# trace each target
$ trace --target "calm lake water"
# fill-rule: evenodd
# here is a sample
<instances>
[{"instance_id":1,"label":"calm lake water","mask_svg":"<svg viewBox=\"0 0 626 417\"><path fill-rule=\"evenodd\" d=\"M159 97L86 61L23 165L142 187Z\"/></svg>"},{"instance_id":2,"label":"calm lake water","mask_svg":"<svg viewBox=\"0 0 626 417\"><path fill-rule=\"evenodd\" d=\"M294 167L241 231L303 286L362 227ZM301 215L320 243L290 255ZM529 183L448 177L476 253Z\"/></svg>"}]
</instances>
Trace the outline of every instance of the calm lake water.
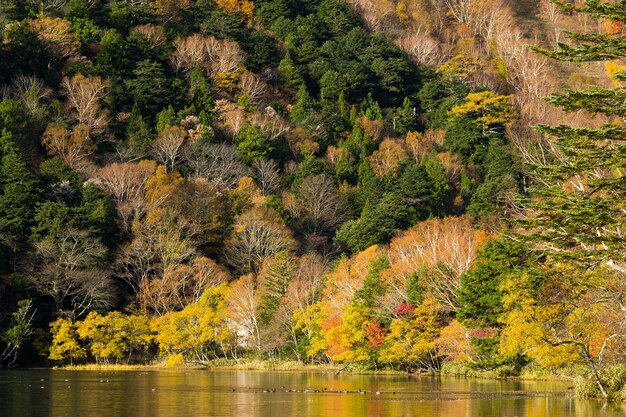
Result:
<instances>
[{"instance_id":1,"label":"calm lake water","mask_svg":"<svg viewBox=\"0 0 626 417\"><path fill-rule=\"evenodd\" d=\"M596 416L626 416L626 406L619 404L604 405L600 401L576 400L564 384L551 382L505 381L423 376L368 376L297 372L201 371L106 371L23 370L0 372L0 416L207 416L275 417L314 416L348 417L353 416L386 417L414 416L424 417L485 416L529 417Z\"/></svg>"}]
</instances>

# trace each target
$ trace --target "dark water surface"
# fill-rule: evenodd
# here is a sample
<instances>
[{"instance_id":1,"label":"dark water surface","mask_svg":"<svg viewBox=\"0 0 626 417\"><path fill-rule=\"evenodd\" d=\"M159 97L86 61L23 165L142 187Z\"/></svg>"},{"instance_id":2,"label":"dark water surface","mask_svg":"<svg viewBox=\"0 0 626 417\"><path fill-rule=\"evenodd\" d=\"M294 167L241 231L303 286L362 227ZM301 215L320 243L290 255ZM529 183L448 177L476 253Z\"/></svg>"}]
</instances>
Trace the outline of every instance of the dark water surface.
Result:
<instances>
[{"instance_id":1,"label":"dark water surface","mask_svg":"<svg viewBox=\"0 0 626 417\"><path fill-rule=\"evenodd\" d=\"M0 372L0 416L195 416L287 417L296 416L320 416L343 417L355 416L388 417L412 416L421 417L470 417L505 416L509 417L626 416L626 406L619 404L605 405L601 402L575 399L563 383L547 382L487 380L444 377L335 375L330 373L229 371L95 371L22 370Z\"/></svg>"}]
</instances>

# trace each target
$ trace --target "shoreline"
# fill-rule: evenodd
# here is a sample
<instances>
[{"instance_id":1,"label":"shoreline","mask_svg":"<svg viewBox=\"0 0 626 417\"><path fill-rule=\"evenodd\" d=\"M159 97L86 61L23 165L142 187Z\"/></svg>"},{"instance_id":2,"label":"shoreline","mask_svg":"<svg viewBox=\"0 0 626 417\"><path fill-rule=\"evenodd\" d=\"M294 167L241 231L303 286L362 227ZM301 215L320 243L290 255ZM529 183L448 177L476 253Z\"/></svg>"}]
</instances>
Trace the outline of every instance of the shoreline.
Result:
<instances>
[{"instance_id":1,"label":"shoreline","mask_svg":"<svg viewBox=\"0 0 626 417\"><path fill-rule=\"evenodd\" d=\"M226 362L220 360L213 363L203 364L184 364L168 367L165 362L149 364L98 364L94 363L88 364L57 366L49 368L22 368L26 369L42 369L80 371L182 371L186 370L203 371L245 371L298 372L333 373L337 375L343 374L354 375L390 375L414 377L426 376L431 377L448 377L474 379L507 380L538 381L568 381L573 382L574 377L569 375L551 373L543 369L537 368L524 370L518 375L499 375L493 370L478 370L455 366L451 369L445 369L440 372L416 372L412 373L405 371L390 369L361 369L356 366L342 366L334 364L305 364L294 361L269 361L265 360L233 361Z\"/></svg>"}]
</instances>

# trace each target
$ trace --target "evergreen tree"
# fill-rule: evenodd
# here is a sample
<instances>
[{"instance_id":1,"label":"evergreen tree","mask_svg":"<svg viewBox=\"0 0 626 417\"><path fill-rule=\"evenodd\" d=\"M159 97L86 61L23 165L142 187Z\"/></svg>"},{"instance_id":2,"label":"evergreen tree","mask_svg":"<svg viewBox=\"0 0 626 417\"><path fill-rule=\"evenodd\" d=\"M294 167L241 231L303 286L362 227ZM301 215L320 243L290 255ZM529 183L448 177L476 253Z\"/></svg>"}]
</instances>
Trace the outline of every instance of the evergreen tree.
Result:
<instances>
[{"instance_id":1,"label":"evergreen tree","mask_svg":"<svg viewBox=\"0 0 626 417\"><path fill-rule=\"evenodd\" d=\"M39 198L39 189L37 180L24 161L21 155L21 151L10 132L5 128L0 136L0 149L1 153L0 166L0 246L4 247L4 252L8 254L8 259L0 259L3 264L9 260L9 264L3 266L13 268L17 253L25 247L34 215L34 208Z\"/></svg>"},{"instance_id":2,"label":"evergreen tree","mask_svg":"<svg viewBox=\"0 0 626 417\"><path fill-rule=\"evenodd\" d=\"M533 250L543 257L539 279L524 278L509 282L507 290L508 310L504 322L508 325L501 338L500 351L510 356L523 352L531 357L552 362L566 351L587 366L590 382L596 386L598 395L608 397L623 387L623 383L614 384L602 376L609 356L622 358L625 320L623 315L624 295L622 290L626 285L626 252L624 248L626 185L626 129L621 125L626 109L624 100L626 93L623 88L592 87L551 96L548 101L568 111L585 110L592 113L605 115L611 123L597 128L581 128L564 125L553 126L541 125L538 130L553 137L557 150L553 162L530 165L533 182L529 198L522 202L528 212L517 238L525 240ZM593 34L570 33L575 45L560 44L556 51L535 49L549 56L564 61L599 61L626 57L626 39L620 34L597 33ZM626 23L626 5L623 1L607 3L599 0L587 0L582 7L562 5L566 8L608 21ZM626 71L617 71L613 78L620 82L626 80ZM530 337L520 338L529 328L533 332ZM621 317L614 321L609 317Z\"/></svg>"}]
</instances>

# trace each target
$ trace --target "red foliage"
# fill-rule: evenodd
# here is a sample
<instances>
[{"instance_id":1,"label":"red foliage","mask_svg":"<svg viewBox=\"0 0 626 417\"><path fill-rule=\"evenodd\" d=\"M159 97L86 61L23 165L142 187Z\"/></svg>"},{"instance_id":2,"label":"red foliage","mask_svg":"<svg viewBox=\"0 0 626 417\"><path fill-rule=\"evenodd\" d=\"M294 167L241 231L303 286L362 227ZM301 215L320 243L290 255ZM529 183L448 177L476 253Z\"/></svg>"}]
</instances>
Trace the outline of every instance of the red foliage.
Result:
<instances>
[{"instance_id":1,"label":"red foliage","mask_svg":"<svg viewBox=\"0 0 626 417\"><path fill-rule=\"evenodd\" d=\"M393 314L397 316L408 315L413 315L414 313L415 305L407 303L401 302L397 307Z\"/></svg>"},{"instance_id":2,"label":"red foliage","mask_svg":"<svg viewBox=\"0 0 626 417\"><path fill-rule=\"evenodd\" d=\"M368 340L368 344L372 349L376 349L384 343L386 334L388 333L388 330L382 326L377 322L372 322L365 328L366 338Z\"/></svg>"}]
</instances>

